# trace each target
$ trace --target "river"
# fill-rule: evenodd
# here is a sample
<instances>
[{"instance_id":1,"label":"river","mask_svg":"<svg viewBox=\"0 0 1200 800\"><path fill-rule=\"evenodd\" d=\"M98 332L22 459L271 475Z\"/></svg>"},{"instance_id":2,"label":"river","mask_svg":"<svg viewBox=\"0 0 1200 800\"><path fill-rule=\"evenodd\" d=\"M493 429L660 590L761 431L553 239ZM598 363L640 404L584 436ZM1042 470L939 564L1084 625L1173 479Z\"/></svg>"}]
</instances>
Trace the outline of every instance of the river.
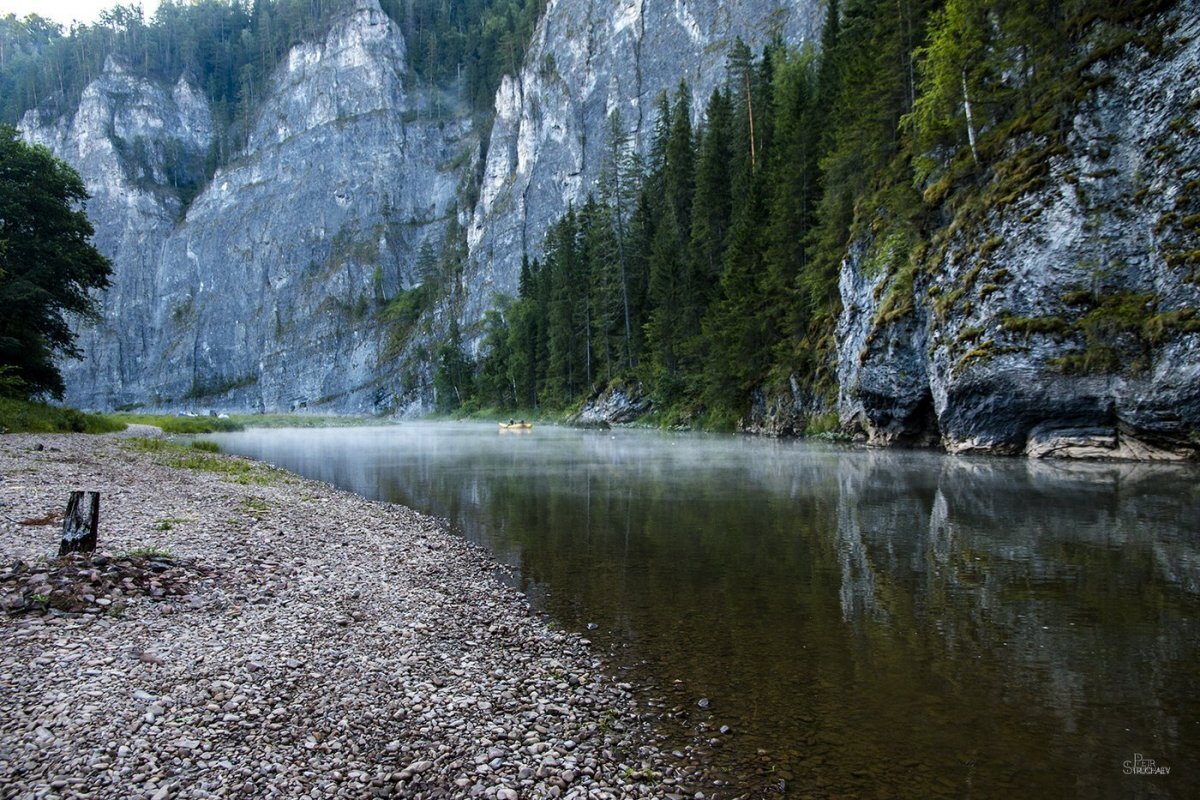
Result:
<instances>
[{"instance_id":1,"label":"river","mask_svg":"<svg viewBox=\"0 0 1200 800\"><path fill-rule=\"evenodd\" d=\"M257 430L211 436L225 451L248 455L359 493L447 518L453 529L513 567L516 584L557 624L586 635L653 708L671 748L696 747L711 770L739 789L780 790L801 797L1187 797L1200 789L1200 472L1189 466L951 457L923 451L883 451L816 443L633 430L589 431L543 426L518 435L485 424L410 423L380 428Z\"/></svg>"}]
</instances>

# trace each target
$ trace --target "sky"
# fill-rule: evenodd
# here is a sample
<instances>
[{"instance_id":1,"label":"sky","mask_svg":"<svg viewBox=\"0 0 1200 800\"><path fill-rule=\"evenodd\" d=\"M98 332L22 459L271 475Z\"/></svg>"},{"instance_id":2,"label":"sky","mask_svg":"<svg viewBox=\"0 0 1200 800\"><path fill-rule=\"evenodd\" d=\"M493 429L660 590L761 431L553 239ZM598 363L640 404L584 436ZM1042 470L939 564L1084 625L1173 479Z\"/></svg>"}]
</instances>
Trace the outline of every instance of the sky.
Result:
<instances>
[{"instance_id":1,"label":"sky","mask_svg":"<svg viewBox=\"0 0 1200 800\"><path fill-rule=\"evenodd\" d=\"M88 23L94 22L98 18L100 11L118 5L138 5L139 0L0 0L0 17L13 13L20 17L33 13L52 19L63 24L64 28L69 28L73 20ZM147 19L152 17L160 0L140 0Z\"/></svg>"}]
</instances>

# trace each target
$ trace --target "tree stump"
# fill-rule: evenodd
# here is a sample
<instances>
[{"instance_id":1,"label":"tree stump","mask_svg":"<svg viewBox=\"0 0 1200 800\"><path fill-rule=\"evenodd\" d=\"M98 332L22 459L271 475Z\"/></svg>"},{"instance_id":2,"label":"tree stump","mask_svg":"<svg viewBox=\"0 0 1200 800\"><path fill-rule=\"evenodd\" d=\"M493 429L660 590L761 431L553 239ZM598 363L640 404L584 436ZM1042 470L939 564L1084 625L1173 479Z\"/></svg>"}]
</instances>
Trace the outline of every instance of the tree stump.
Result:
<instances>
[{"instance_id":1,"label":"tree stump","mask_svg":"<svg viewBox=\"0 0 1200 800\"><path fill-rule=\"evenodd\" d=\"M59 557L73 552L92 553L96 547L99 517L100 493L96 492L72 491L67 507L63 525L63 532L59 553Z\"/></svg>"}]
</instances>

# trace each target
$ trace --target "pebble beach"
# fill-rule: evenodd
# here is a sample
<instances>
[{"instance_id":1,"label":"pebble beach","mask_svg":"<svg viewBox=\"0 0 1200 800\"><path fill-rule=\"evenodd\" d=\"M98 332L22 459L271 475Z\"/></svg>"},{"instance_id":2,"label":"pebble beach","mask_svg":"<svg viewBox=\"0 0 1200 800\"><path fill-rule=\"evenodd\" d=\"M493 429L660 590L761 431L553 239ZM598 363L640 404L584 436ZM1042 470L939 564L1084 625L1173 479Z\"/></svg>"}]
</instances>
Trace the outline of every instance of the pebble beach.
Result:
<instances>
[{"instance_id":1,"label":"pebble beach","mask_svg":"<svg viewBox=\"0 0 1200 800\"><path fill-rule=\"evenodd\" d=\"M262 464L173 445L144 428L113 436L7 434L0 438L0 778L0 798L359 798L696 797L661 750L628 685L613 680L585 638L556 629L503 580L488 554L454 536L438 519L360 497ZM62 513L72 488L101 492L99 542L95 555L57 558Z\"/></svg>"}]
</instances>

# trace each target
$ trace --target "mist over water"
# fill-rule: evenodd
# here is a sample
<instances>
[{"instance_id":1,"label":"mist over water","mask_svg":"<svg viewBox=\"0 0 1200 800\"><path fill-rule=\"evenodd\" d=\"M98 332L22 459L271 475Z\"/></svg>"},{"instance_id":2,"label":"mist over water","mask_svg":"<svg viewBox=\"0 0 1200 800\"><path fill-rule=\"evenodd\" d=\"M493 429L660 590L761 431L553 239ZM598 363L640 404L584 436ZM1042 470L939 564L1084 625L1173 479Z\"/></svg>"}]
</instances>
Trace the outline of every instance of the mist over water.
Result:
<instances>
[{"instance_id":1,"label":"mist over water","mask_svg":"<svg viewBox=\"0 0 1200 800\"><path fill-rule=\"evenodd\" d=\"M1200 484L1195 467L960 458L919 451L880 451L739 437L538 427L529 433L503 433L483 424L408 424L383 428L251 431L211 436L227 451L250 455L363 494L446 517L454 529L517 569L519 585L561 625L585 633L643 693L676 746L701 740L710 763L740 786L784 788L796 796L1005 797L1185 797L1200 783ZM1123 765L1137 754L1170 768L1169 776L1126 775Z\"/></svg>"}]
</instances>

